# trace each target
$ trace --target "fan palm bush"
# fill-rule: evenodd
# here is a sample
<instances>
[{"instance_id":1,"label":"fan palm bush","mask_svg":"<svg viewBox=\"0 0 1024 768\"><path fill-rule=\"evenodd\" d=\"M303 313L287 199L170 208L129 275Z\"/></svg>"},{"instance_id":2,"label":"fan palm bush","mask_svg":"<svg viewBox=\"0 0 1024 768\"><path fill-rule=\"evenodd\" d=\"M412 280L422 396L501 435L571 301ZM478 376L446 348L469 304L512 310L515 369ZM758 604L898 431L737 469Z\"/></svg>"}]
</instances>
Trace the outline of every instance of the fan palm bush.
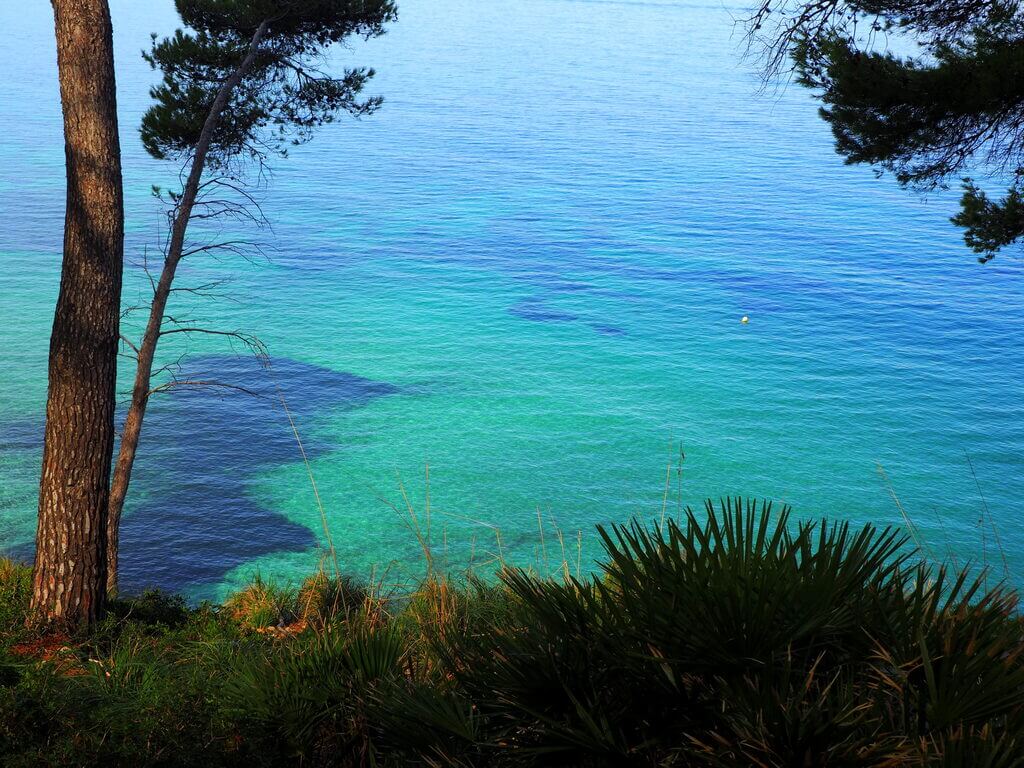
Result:
<instances>
[{"instance_id":1,"label":"fan palm bush","mask_svg":"<svg viewBox=\"0 0 1024 768\"><path fill-rule=\"evenodd\" d=\"M452 680L451 691L435 699L439 737L423 753L432 760L442 748L453 756L484 745L479 761L536 765L823 765L956 765L960 755L983 755L993 765L1019 759L1024 692L1021 627L1012 593L982 590L982 580L917 563L906 538L896 530L829 522L795 523L787 507L774 516L770 505L733 499L661 526L628 525L599 530L606 553L602 575L588 579L544 580L516 569L499 577L509 596L510 612L467 632L435 636L434 649ZM429 701L418 693L406 706L422 708ZM417 750L424 751L421 735L413 734Z\"/></svg>"}]
</instances>

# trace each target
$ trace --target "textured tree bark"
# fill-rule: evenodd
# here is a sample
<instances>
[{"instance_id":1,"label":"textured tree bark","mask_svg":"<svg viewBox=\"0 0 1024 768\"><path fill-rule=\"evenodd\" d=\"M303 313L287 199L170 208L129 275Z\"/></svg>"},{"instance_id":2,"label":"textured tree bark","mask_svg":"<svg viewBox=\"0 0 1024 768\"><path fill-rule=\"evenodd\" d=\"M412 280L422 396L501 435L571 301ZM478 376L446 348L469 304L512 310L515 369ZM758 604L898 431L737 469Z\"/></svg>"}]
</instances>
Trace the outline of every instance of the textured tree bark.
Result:
<instances>
[{"instance_id":1,"label":"textured tree bark","mask_svg":"<svg viewBox=\"0 0 1024 768\"><path fill-rule=\"evenodd\" d=\"M199 191L208 153L221 117L228 105L231 94L252 66L268 25L266 20L259 25L251 40L247 54L237 69L221 85L208 113L193 155L189 174L178 202L171 228L171 235L160 277L156 284L147 324L137 355L137 364L131 400L122 431L121 441L112 480L107 521L107 589L110 594L116 594L118 587L119 549L119 527L150 394L153 366L166 309L177 268L182 258L187 229Z\"/></svg>"},{"instance_id":2,"label":"textured tree bark","mask_svg":"<svg viewBox=\"0 0 1024 768\"><path fill-rule=\"evenodd\" d=\"M64 121L67 187L63 264L49 351L49 381L32 594L33 619L74 625L93 622L103 614L106 591L106 529L111 460L114 443L114 418L124 226L119 138L117 123L111 22L107 0L53 0L60 86Z\"/></svg>"}]
</instances>

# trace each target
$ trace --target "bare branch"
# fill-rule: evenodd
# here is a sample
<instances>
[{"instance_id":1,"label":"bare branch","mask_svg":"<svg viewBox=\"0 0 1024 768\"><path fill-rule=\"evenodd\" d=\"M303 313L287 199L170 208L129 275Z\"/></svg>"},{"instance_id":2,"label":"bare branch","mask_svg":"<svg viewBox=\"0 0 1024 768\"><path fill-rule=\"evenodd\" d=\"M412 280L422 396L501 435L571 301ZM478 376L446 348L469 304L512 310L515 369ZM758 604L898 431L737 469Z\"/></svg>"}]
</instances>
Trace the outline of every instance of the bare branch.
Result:
<instances>
[{"instance_id":1,"label":"bare branch","mask_svg":"<svg viewBox=\"0 0 1024 768\"><path fill-rule=\"evenodd\" d=\"M136 358L138 357L139 353L139 348L129 339L123 334L119 334L119 339L133 351Z\"/></svg>"},{"instance_id":2,"label":"bare branch","mask_svg":"<svg viewBox=\"0 0 1024 768\"><path fill-rule=\"evenodd\" d=\"M200 334L226 337L240 342L250 349L257 358L263 360L269 357L268 351L262 341L254 335L238 331L225 331L198 327L188 326L161 330L159 333L160 337L178 333L183 333L187 335Z\"/></svg>"},{"instance_id":3,"label":"bare branch","mask_svg":"<svg viewBox=\"0 0 1024 768\"><path fill-rule=\"evenodd\" d=\"M147 394L148 397L161 392L165 392L176 388L187 387L210 387L238 391L256 398L267 399L264 395L242 386L214 380L174 379L151 389Z\"/></svg>"},{"instance_id":4,"label":"bare branch","mask_svg":"<svg viewBox=\"0 0 1024 768\"><path fill-rule=\"evenodd\" d=\"M183 258L201 253L212 253L223 250L241 256L245 257L245 247L257 251L261 251L260 246L253 241L240 240L236 241L224 241L195 247L182 253Z\"/></svg>"}]
</instances>

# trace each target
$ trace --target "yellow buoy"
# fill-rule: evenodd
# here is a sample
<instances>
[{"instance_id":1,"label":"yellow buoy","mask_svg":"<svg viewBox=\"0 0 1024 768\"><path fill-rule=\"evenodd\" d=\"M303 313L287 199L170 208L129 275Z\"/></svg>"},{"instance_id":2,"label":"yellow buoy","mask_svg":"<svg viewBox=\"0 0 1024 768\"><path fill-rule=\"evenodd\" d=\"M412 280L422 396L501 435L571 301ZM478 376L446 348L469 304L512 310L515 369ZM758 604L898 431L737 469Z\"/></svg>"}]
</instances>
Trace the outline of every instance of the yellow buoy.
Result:
<instances>
[{"instance_id":1,"label":"yellow buoy","mask_svg":"<svg viewBox=\"0 0 1024 768\"><path fill-rule=\"evenodd\" d=\"M749 323L749 317L747 316L743 316L741 319L741 323L745 324Z\"/></svg>"}]
</instances>

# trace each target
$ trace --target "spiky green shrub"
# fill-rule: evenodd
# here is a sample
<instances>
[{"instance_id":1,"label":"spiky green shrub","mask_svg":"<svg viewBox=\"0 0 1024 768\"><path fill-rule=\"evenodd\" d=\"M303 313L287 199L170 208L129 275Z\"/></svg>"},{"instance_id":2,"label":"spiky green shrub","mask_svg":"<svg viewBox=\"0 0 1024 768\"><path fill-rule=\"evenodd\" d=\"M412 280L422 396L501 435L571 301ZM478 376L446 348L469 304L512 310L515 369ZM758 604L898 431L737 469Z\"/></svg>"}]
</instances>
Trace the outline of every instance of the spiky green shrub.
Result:
<instances>
[{"instance_id":1,"label":"spiky green shrub","mask_svg":"<svg viewBox=\"0 0 1024 768\"><path fill-rule=\"evenodd\" d=\"M400 629L411 637L410 641L426 646L425 651L440 638L476 633L493 624L512 620L510 600L512 596L503 584L488 582L474 575L459 579L431 575L414 591L395 601L398 610L393 620ZM427 652L426 660L431 662L432 658Z\"/></svg>"},{"instance_id":2,"label":"spiky green shrub","mask_svg":"<svg viewBox=\"0 0 1024 768\"><path fill-rule=\"evenodd\" d=\"M456 685L433 703L440 736L427 745L413 728L410 740L424 761L444 752L456 761L478 750L476 762L579 765L931 765L983 751L994 765L1019 758L1024 694L1021 628L1012 594L982 589L982 581L915 563L906 538L894 530L829 523L793 523L787 507L772 517L770 506L731 500L699 517L688 509L684 521L651 528L637 523L600 530L606 552L603 577L548 582L518 570L500 576L511 597L512 614L470 632L437 638L436 650ZM403 706L421 706L412 698Z\"/></svg>"},{"instance_id":3,"label":"spiky green shrub","mask_svg":"<svg viewBox=\"0 0 1024 768\"><path fill-rule=\"evenodd\" d=\"M118 600L108 618L85 635L62 637L28 634L21 636L15 653L0 661L0 764L5 768L23 766L245 766L249 768L274 764L263 759L269 752L258 731L248 731L223 709L220 689L226 670L242 656L261 652L271 639L243 631L225 614L205 604L196 608L185 606L180 598L152 593L139 597Z\"/></svg>"},{"instance_id":4,"label":"spiky green shrub","mask_svg":"<svg viewBox=\"0 0 1024 768\"><path fill-rule=\"evenodd\" d=\"M156 589L149 589L134 597L111 600L108 609L108 614L119 622L130 621L148 626L171 630L180 628L191 619L192 614L184 597Z\"/></svg>"},{"instance_id":5,"label":"spiky green shrub","mask_svg":"<svg viewBox=\"0 0 1024 768\"><path fill-rule=\"evenodd\" d=\"M158 765L199 766L226 764L219 757L228 753L225 735L229 727L218 713L215 670L204 667L187 642L168 644L129 628L104 649L83 646L74 657L60 664L24 659L18 665L18 679L1 692L9 698L11 708L6 729L0 727L0 766L154 766ZM4 710L4 695L0 695L0 710Z\"/></svg>"},{"instance_id":6,"label":"spiky green shrub","mask_svg":"<svg viewBox=\"0 0 1024 768\"><path fill-rule=\"evenodd\" d=\"M267 647L264 654L245 656L230 668L224 691L224 702L243 720L254 723L274 741L284 744L292 754L315 764L364 765L375 752L367 717L367 707L375 689L388 685L402 676L408 651L402 637L391 628L356 625L330 628L323 632L307 632L284 644Z\"/></svg>"},{"instance_id":7,"label":"spiky green shrub","mask_svg":"<svg viewBox=\"0 0 1024 768\"><path fill-rule=\"evenodd\" d=\"M502 583L491 583L471 575L464 579L443 578L433 575L398 603L400 608L391 624L403 636L410 651L408 674L386 686L378 686L368 700L368 715L384 765L421 764L438 768L456 768L486 765L489 758L488 737L478 707L456 683L442 651L494 626L508 625L516 620L514 597Z\"/></svg>"}]
</instances>

